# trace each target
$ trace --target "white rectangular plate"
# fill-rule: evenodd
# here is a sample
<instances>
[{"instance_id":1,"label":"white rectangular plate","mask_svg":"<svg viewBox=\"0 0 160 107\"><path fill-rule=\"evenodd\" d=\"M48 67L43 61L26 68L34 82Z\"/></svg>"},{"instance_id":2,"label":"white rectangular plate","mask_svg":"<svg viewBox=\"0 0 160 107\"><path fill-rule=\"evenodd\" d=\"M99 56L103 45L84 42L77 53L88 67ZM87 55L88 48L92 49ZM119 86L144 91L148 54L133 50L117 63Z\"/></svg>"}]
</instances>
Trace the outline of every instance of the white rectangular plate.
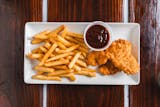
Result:
<instances>
[{"instance_id":1,"label":"white rectangular plate","mask_svg":"<svg viewBox=\"0 0 160 107\"><path fill-rule=\"evenodd\" d=\"M32 69L33 65L31 61L27 59L25 55L31 52L31 50L37 47L39 45L33 45L31 44L31 40L33 35L42 31L46 29L54 29L63 24L71 31L79 33L83 33L83 32L85 28L90 22L27 22L25 26L25 33L24 56L24 79L25 83L32 84L64 84L89 85L135 85L139 84L140 80L140 72L135 75L126 75L125 73L121 72L114 74L115 75L104 76L97 73L96 77L89 77L78 75L76 75L76 81L72 82L67 79L64 78L62 81L55 81L39 80L35 80L30 77L35 74L35 71ZM119 39L119 38L127 40L131 42L133 47L132 48L132 52L133 54L137 59L140 64L140 28L139 24L135 23L108 23L112 29L113 33L113 40Z\"/></svg>"}]
</instances>

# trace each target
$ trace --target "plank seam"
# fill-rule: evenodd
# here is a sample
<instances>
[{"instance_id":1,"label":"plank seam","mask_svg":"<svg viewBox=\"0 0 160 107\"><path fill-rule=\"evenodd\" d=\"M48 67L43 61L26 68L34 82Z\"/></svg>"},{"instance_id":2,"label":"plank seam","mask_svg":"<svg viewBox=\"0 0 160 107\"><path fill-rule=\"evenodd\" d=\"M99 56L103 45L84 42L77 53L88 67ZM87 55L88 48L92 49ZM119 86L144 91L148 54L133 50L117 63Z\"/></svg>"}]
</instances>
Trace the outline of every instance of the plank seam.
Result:
<instances>
[{"instance_id":1,"label":"plank seam","mask_svg":"<svg viewBox=\"0 0 160 107\"><path fill-rule=\"evenodd\" d=\"M128 23L128 8L129 10L128 5L128 0L123 0L123 17L124 23ZM129 107L129 86L128 85L124 85L124 107Z\"/></svg>"},{"instance_id":2,"label":"plank seam","mask_svg":"<svg viewBox=\"0 0 160 107\"><path fill-rule=\"evenodd\" d=\"M47 15L48 17L48 0L43 0L42 3L42 20L43 22L47 22L47 17L48 19ZM43 87L43 107L47 107L47 84L44 84Z\"/></svg>"}]
</instances>

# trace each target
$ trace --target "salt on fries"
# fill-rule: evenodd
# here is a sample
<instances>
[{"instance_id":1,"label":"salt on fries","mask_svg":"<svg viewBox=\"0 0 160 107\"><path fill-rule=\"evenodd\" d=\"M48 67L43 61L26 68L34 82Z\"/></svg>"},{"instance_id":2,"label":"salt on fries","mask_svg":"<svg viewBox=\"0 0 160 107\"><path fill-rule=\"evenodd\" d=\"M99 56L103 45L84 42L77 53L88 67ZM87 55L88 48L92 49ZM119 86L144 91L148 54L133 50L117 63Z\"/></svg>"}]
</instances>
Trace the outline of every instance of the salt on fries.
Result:
<instances>
[{"instance_id":1,"label":"salt on fries","mask_svg":"<svg viewBox=\"0 0 160 107\"><path fill-rule=\"evenodd\" d=\"M28 54L27 57L32 60L37 60L40 62L34 67L32 68L36 71L37 71L35 75L32 76L32 79L46 80L50 80L61 81L62 78L67 78L72 81L74 81L76 80L75 75L83 75L87 76L92 77L96 76L95 72L96 71L88 68L85 60L86 58L86 56L89 50L84 43L83 39L83 35L67 31L67 28L63 25L59 27L53 30L46 30L35 35L32 40L31 43L34 44L44 43L44 44L35 49L32 50L31 53Z\"/></svg>"}]
</instances>

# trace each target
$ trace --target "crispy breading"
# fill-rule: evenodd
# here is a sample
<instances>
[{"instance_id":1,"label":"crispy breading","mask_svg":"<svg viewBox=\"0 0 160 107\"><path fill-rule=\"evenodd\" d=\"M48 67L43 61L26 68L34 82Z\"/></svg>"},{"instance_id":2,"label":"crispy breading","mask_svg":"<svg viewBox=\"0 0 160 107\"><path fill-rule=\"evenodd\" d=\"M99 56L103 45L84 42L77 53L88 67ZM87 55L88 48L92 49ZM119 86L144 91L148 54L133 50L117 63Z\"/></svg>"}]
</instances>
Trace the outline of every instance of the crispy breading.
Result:
<instances>
[{"instance_id":1,"label":"crispy breading","mask_svg":"<svg viewBox=\"0 0 160 107\"><path fill-rule=\"evenodd\" d=\"M109 75L114 74L120 71L120 69L119 69L113 65L114 64L110 61L107 61L107 63L99 66L99 72L104 75Z\"/></svg>"},{"instance_id":2,"label":"crispy breading","mask_svg":"<svg viewBox=\"0 0 160 107\"><path fill-rule=\"evenodd\" d=\"M113 62L114 66L115 66L121 70L128 74L134 74L138 72L140 68L139 69L139 65L138 63L134 57L131 53L131 46L130 42L129 42L125 40L120 39L115 41L114 41L109 48L105 51L107 56L108 56L109 59Z\"/></svg>"},{"instance_id":3,"label":"crispy breading","mask_svg":"<svg viewBox=\"0 0 160 107\"><path fill-rule=\"evenodd\" d=\"M97 64L96 58L98 53L94 51L90 52L87 56L87 64L89 65L96 66Z\"/></svg>"},{"instance_id":4,"label":"crispy breading","mask_svg":"<svg viewBox=\"0 0 160 107\"><path fill-rule=\"evenodd\" d=\"M87 64L95 66L97 65L101 65L106 63L108 59L106 56L105 52L103 51L94 51L90 52L87 56Z\"/></svg>"}]
</instances>

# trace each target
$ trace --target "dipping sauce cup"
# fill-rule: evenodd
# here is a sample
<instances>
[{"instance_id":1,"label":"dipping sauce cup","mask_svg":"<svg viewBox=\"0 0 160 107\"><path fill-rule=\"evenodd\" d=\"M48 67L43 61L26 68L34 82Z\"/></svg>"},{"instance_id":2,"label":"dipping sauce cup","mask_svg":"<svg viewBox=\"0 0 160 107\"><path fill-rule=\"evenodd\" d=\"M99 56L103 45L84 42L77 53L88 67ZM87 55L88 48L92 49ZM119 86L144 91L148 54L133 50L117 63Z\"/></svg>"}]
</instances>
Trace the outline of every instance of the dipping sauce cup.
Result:
<instances>
[{"instance_id":1,"label":"dipping sauce cup","mask_svg":"<svg viewBox=\"0 0 160 107\"><path fill-rule=\"evenodd\" d=\"M107 49L111 42L112 36L112 31L109 25L103 22L100 21L96 21L92 23L87 26L84 32L84 41L87 46L92 50L97 51L101 51Z\"/></svg>"}]
</instances>

